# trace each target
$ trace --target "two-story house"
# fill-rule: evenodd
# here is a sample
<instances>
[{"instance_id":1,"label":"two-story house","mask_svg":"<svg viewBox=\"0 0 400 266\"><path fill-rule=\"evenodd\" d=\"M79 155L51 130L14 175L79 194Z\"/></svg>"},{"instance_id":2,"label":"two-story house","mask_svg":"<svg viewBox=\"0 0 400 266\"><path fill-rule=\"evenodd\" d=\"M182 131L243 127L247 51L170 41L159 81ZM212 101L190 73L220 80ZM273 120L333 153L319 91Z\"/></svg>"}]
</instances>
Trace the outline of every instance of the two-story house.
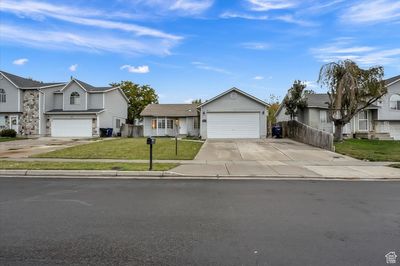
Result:
<instances>
[{"instance_id":1,"label":"two-story house","mask_svg":"<svg viewBox=\"0 0 400 266\"><path fill-rule=\"evenodd\" d=\"M45 83L20 77L0 70L0 128L11 128L17 131L19 135L32 136L73 137L89 137L98 136L100 128L112 128L115 133L119 132L121 125L127 120L128 99L119 87L95 87L76 79L72 78L69 82Z\"/></svg>"},{"instance_id":2,"label":"two-story house","mask_svg":"<svg viewBox=\"0 0 400 266\"><path fill-rule=\"evenodd\" d=\"M356 137L367 138L400 140L400 75L385 80L385 84L387 88L387 92L382 98L372 105L356 114L351 120L343 129L343 133L345 137ZM306 96L308 105L304 110L301 110L296 118L298 121L320 130L333 133L335 129L331 120L329 120L328 111L328 106L329 98L327 94L310 94ZM286 110L282 103L276 114L277 121L285 121L289 120L289 116L285 114Z\"/></svg>"}]
</instances>

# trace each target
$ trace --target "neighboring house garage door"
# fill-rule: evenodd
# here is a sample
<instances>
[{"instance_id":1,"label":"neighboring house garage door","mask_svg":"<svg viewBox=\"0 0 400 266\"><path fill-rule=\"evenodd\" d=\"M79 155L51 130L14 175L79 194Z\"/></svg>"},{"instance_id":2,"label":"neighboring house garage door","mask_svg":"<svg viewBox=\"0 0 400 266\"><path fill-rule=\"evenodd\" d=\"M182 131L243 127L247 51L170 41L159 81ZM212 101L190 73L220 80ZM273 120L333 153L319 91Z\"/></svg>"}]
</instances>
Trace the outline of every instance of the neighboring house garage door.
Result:
<instances>
[{"instance_id":1,"label":"neighboring house garage door","mask_svg":"<svg viewBox=\"0 0 400 266\"><path fill-rule=\"evenodd\" d=\"M51 123L51 136L54 137L92 137L92 120L90 119L53 119Z\"/></svg>"},{"instance_id":2,"label":"neighboring house garage door","mask_svg":"<svg viewBox=\"0 0 400 266\"><path fill-rule=\"evenodd\" d=\"M390 133L391 137L392 137L396 140L400 140L400 122L390 122Z\"/></svg>"},{"instance_id":3,"label":"neighboring house garage door","mask_svg":"<svg viewBox=\"0 0 400 266\"><path fill-rule=\"evenodd\" d=\"M260 122L259 113L207 113L207 138L260 138Z\"/></svg>"}]
</instances>

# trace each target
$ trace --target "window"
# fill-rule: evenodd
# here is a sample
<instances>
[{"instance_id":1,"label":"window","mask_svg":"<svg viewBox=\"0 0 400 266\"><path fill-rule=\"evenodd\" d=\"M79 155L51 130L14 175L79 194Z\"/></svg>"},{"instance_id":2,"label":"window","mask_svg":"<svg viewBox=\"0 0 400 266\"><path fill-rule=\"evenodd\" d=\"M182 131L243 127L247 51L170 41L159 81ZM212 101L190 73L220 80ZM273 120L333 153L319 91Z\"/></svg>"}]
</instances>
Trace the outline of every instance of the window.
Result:
<instances>
[{"instance_id":1,"label":"window","mask_svg":"<svg viewBox=\"0 0 400 266\"><path fill-rule=\"evenodd\" d=\"M320 110L320 123L327 123L328 121L327 111L325 110Z\"/></svg>"},{"instance_id":2,"label":"window","mask_svg":"<svg viewBox=\"0 0 400 266\"><path fill-rule=\"evenodd\" d=\"M120 128L121 126L120 119L116 119L116 128Z\"/></svg>"},{"instance_id":3,"label":"window","mask_svg":"<svg viewBox=\"0 0 400 266\"><path fill-rule=\"evenodd\" d=\"M6 93L4 89L0 89L0 103L6 103Z\"/></svg>"},{"instance_id":4,"label":"window","mask_svg":"<svg viewBox=\"0 0 400 266\"><path fill-rule=\"evenodd\" d=\"M168 119L167 122L167 128L169 129L173 129L173 124L174 120L170 119Z\"/></svg>"},{"instance_id":5,"label":"window","mask_svg":"<svg viewBox=\"0 0 400 266\"><path fill-rule=\"evenodd\" d=\"M368 112L366 111L360 111L358 114L358 127L359 131L368 131Z\"/></svg>"},{"instance_id":6,"label":"window","mask_svg":"<svg viewBox=\"0 0 400 266\"><path fill-rule=\"evenodd\" d=\"M156 129L157 127L157 120L156 119L152 119L152 129Z\"/></svg>"},{"instance_id":7,"label":"window","mask_svg":"<svg viewBox=\"0 0 400 266\"><path fill-rule=\"evenodd\" d=\"M199 129L200 125L199 120L200 122L199 117L194 117L194 129Z\"/></svg>"},{"instance_id":8,"label":"window","mask_svg":"<svg viewBox=\"0 0 400 266\"><path fill-rule=\"evenodd\" d=\"M400 110L400 95L396 94L395 94L390 97L390 108L396 110Z\"/></svg>"},{"instance_id":9,"label":"window","mask_svg":"<svg viewBox=\"0 0 400 266\"><path fill-rule=\"evenodd\" d=\"M72 92L70 96L70 103L71 105L75 105L80 104L80 96L78 92Z\"/></svg>"},{"instance_id":10,"label":"window","mask_svg":"<svg viewBox=\"0 0 400 266\"><path fill-rule=\"evenodd\" d=\"M159 120L158 121L158 128L161 129L165 129L165 120L163 119Z\"/></svg>"},{"instance_id":11,"label":"window","mask_svg":"<svg viewBox=\"0 0 400 266\"><path fill-rule=\"evenodd\" d=\"M4 129L6 127L6 123L5 116L0 116L0 129Z\"/></svg>"}]
</instances>

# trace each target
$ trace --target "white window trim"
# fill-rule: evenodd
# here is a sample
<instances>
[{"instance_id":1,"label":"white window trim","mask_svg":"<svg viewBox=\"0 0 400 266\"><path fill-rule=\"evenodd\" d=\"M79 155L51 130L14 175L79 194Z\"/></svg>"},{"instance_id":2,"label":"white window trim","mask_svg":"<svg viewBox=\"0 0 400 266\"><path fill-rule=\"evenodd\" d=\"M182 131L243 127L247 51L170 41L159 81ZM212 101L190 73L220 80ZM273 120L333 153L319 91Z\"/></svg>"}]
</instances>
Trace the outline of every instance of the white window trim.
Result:
<instances>
[{"instance_id":1,"label":"white window trim","mask_svg":"<svg viewBox=\"0 0 400 266\"><path fill-rule=\"evenodd\" d=\"M360 111L357 115L357 127L359 132L368 132L369 130L369 112L366 110L362 110L364 111ZM360 129L360 121L364 121L365 120L366 122L366 129ZM365 112L366 114L366 118L360 119L360 114L361 112Z\"/></svg>"}]
</instances>

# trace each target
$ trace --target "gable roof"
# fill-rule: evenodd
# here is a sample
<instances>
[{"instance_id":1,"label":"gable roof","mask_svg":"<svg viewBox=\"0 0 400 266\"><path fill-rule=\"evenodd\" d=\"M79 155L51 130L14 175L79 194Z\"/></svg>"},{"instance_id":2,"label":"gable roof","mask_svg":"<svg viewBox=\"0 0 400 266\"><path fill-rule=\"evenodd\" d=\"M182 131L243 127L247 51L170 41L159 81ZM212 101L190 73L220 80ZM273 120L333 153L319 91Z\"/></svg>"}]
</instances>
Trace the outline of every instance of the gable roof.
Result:
<instances>
[{"instance_id":1,"label":"gable roof","mask_svg":"<svg viewBox=\"0 0 400 266\"><path fill-rule=\"evenodd\" d=\"M385 80L385 85L390 85L396 82L400 81L400 75L396 75L398 76L395 76L391 78Z\"/></svg>"},{"instance_id":2,"label":"gable roof","mask_svg":"<svg viewBox=\"0 0 400 266\"><path fill-rule=\"evenodd\" d=\"M270 105L265 102L235 87L232 88L214 97L199 105L199 107L202 107L217 99L222 97L223 96L228 94L233 91L235 91L257 102L265 106L266 106Z\"/></svg>"},{"instance_id":3,"label":"gable roof","mask_svg":"<svg viewBox=\"0 0 400 266\"><path fill-rule=\"evenodd\" d=\"M46 83L39 81L34 80L29 78L25 78L9 73L4 71L0 71L7 79L17 87L20 88L37 88L54 85L60 84L64 84L66 82L50 83Z\"/></svg>"},{"instance_id":4,"label":"gable roof","mask_svg":"<svg viewBox=\"0 0 400 266\"><path fill-rule=\"evenodd\" d=\"M145 109L141 112L140 116L166 117L194 117L198 116L197 104L150 104L145 107Z\"/></svg>"},{"instance_id":5,"label":"gable roof","mask_svg":"<svg viewBox=\"0 0 400 266\"><path fill-rule=\"evenodd\" d=\"M66 83L65 86L59 91L62 91L67 87L73 82L77 83L81 88L88 92L103 92L117 87L96 87L89 84L80 80L73 78L72 78L70 82Z\"/></svg>"}]
</instances>

